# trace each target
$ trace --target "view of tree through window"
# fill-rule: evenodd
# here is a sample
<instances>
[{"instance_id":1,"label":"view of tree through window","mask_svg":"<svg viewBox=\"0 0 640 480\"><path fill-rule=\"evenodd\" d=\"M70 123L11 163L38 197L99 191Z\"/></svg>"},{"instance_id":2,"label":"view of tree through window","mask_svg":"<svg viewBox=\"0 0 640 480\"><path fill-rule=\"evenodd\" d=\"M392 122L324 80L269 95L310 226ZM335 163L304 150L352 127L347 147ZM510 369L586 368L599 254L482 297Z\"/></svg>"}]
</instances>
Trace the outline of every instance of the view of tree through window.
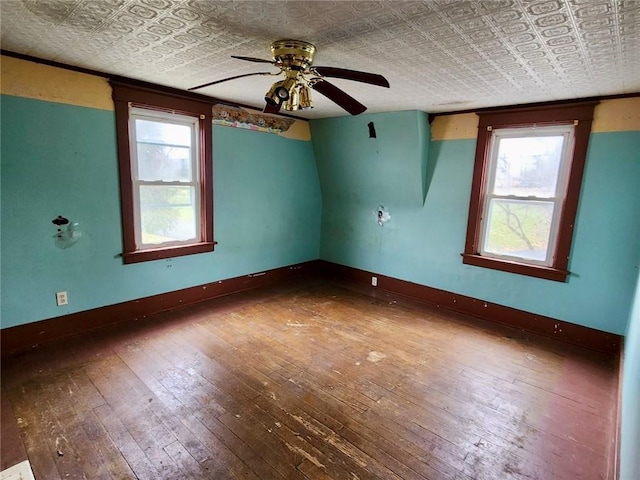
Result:
<instances>
[{"instance_id":1,"label":"view of tree through window","mask_svg":"<svg viewBox=\"0 0 640 480\"><path fill-rule=\"evenodd\" d=\"M491 149L491 177L487 187L485 211L483 218L484 230L482 249L484 254L512 257L538 262L550 263L550 250L553 246L553 229L556 222L555 216L558 209L556 205L558 181L561 181L563 151L567 138L567 131L562 135L547 133L542 129L534 133L528 131L526 135L512 131L496 132Z\"/></svg>"},{"instance_id":2,"label":"view of tree through window","mask_svg":"<svg viewBox=\"0 0 640 480\"><path fill-rule=\"evenodd\" d=\"M140 191L141 229L141 239L143 244L157 244L176 241L194 239L196 234L193 201L194 189L190 187L171 187L141 186Z\"/></svg>"},{"instance_id":3,"label":"view of tree through window","mask_svg":"<svg viewBox=\"0 0 640 480\"><path fill-rule=\"evenodd\" d=\"M462 261L468 265L563 282L568 278L573 232L594 111L597 101L584 101L543 105L511 107L479 112L478 131L465 243Z\"/></svg>"}]
</instances>

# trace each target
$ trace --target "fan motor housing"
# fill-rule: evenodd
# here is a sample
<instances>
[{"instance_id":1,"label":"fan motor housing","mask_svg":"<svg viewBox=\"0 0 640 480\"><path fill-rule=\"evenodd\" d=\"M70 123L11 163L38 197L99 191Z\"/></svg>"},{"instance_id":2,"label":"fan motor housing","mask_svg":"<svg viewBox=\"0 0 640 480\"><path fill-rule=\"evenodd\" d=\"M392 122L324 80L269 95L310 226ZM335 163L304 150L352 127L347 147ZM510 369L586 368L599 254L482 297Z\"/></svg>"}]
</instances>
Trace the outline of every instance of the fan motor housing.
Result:
<instances>
[{"instance_id":1,"label":"fan motor housing","mask_svg":"<svg viewBox=\"0 0 640 480\"><path fill-rule=\"evenodd\" d=\"M285 39L272 42L271 47L273 58L277 65L282 68L302 71L306 70L311 66L316 49L314 45L308 42L290 39Z\"/></svg>"}]
</instances>

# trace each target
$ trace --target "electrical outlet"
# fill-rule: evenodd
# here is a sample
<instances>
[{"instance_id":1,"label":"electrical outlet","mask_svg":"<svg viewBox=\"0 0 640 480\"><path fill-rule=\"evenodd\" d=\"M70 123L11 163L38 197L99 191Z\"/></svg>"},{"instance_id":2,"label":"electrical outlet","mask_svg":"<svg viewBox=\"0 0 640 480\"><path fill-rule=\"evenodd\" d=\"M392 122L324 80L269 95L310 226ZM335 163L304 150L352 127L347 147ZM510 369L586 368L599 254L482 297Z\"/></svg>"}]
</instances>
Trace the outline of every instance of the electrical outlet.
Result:
<instances>
[{"instance_id":1,"label":"electrical outlet","mask_svg":"<svg viewBox=\"0 0 640 480\"><path fill-rule=\"evenodd\" d=\"M68 296L66 291L62 291L64 292L57 292L56 295L56 302L57 306L61 306L69 304L68 303Z\"/></svg>"},{"instance_id":2,"label":"electrical outlet","mask_svg":"<svg viewBox=\"0 0 640 480\"><path fill-rule=\"evenodd\" d=\"M377 286L377 277L373 276L371 278L371 285L373 286Z\"/></svg>"}]
</instances>

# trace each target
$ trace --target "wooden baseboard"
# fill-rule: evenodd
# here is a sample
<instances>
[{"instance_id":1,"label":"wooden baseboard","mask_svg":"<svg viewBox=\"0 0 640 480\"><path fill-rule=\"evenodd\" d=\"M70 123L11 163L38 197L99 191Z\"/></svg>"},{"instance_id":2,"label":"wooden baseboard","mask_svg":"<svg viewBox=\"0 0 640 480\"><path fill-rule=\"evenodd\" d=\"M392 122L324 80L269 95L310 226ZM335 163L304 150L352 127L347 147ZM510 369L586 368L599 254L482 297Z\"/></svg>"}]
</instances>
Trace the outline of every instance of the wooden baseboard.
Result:
<instances>
[{"instance_id":1,"label":"wooden baseboard","mask_svg":"<svg viewBox=\"0 0 640 480\"><path fill-rule=\"evenodd\" d=\"M223 296L278 283L303 274L312 274L318 271L318 260L255 273L143 298L26 324L2 329L0 335L1 355L4 357L25 351L40 345L62 338L83 333L122 322L190 305Z\"/></svg>"},{"instance_id":2,"label":"wooden baseboard","mask_svg":"<svg viewBox=\"0 0 640 480\"><path fill-rule=\"evenodd\" d=\"M618 356L622 340L620 335L610 333L497 304L466 296L358 269L321 260L320 269L323 275L363 287L368 287L371 291L371 276L377 277L377 289L422 303L477 317L484 320L501 324L528 332L545 336L590 349Z\"/></svg>"},{"instance_id":3,"label":"wooden baseboard","mask_svg":"<svg viewBox=\"0 0 640 480\"><path fill-rule=\"evenodd\" d=\"M608 480L618 480L620 473L620 453L621 441L622 419L622 404L624 364L625 359L624 350L624 336L620 343L617 368L618 372L616 387L616 392L615 405L613 415L614 428L613 437L611 441L609 456L609 463Z\"/></svg>"},{"instance_id":4,"label":"wooden baseboard","mask_svg":"<svg viewBox=\"0 0 640 480\"><path fill-rule=\"evenodd\" d=\"M618 355L622 344L621 336L465 296L402 280L321 260L317 260L219 281L207 284L125 302L13 327L2 329L0 335L2 357L12 355L55 340L161 312L170 310L227 295L278 283L302 274L311 274L371 288L371 276L377 276L378 285L375 290L389 293L428 305L446 309L566 342L613 355Z\"/></svg>"}]
</instances>

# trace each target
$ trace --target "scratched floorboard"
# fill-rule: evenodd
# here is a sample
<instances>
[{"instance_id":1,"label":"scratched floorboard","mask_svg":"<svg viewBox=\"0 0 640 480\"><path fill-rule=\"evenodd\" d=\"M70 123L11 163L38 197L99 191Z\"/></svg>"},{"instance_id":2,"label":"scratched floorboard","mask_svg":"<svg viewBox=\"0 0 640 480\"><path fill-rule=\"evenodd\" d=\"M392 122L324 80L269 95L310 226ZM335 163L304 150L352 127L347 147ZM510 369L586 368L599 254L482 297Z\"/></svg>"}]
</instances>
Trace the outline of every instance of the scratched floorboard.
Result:
<instances>
[{"instance_id":1,"label":"scratched floorboard","mask_svg":"<svg viewBox=\"0 0 640 480\"><path fill-rule=\"evenodd\" d=\"M616 385L616 359L450 313L368 297L333 284L313 282L245 293L61 341L2 362L2 467L29 458L37 479L330 479L463 480L502 479L541 480L568 479L599 480L607 478Z\"/></svg>"}]
</instances>

